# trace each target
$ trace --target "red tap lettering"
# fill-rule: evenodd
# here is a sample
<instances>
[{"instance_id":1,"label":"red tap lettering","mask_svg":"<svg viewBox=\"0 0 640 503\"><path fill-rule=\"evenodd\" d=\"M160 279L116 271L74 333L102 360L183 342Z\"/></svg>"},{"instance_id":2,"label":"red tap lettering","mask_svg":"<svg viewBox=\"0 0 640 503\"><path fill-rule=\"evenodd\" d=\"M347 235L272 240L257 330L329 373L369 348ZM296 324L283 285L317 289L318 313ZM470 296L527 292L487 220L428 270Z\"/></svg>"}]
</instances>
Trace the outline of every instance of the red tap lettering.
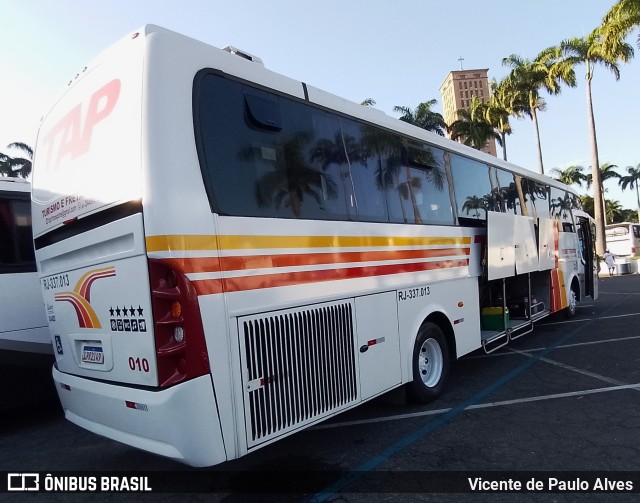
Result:
<instances>
[{"instance_id":1,"label":"red tap lettering","mask_svg":"<svg viewBox=\"0 0 640 503\"><path fill-rule=\"evenodd\" d=\"M103 120L114 110L120 94L121 84L120 79L114 79L92 94L83 125L82 120L82 104L77 105L58 122L49 132L44 139L44 143L48 146L48 158L50 162L50 169L57 169L62 159L67 156L71 159L75 159L89 151L94 128L96 124Z\"/></svg>"}]
</instances>

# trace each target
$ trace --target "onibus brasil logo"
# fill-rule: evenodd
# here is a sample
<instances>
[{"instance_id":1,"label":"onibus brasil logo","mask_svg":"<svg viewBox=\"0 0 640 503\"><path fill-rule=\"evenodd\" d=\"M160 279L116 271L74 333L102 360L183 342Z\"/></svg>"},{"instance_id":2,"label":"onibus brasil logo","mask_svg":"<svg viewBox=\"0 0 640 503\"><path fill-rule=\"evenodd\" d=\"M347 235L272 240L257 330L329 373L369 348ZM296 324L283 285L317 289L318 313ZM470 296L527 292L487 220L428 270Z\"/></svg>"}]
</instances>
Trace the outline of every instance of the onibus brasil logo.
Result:
<instances>
[{"instance_id":1,"label":"onibus brasil logo","mask_svg":"<svg viewBox=\"0 0 640 503\"><path fill-rule=\"evenodd\" d=\"M75 309L80 328L91 328L100 329L101 325L97 315L90 303L91 286L96 280L109 277L116 276L115 266L96 269L87 272L78 280L73 291L56 293L54 297L55 301L70 302Z\"/></svg>"}]
</instances>

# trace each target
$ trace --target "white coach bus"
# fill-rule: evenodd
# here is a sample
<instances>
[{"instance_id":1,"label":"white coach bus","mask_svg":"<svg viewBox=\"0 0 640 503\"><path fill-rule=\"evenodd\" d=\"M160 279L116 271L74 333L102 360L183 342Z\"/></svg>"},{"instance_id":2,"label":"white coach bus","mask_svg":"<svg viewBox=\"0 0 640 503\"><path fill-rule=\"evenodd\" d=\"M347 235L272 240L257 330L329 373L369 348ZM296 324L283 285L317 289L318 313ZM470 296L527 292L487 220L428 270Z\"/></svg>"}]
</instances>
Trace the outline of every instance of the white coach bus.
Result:
<instances>
[{"instance_id":1,"label":"white coach bus","mask_svg":"<svg viewBox=\"0 0 640 503\"><path fill-rule=\"evenodd\" d=\"M87 67L43 120L36 148L33 199L35 251L57 356L53 374L67 419L91 431L194 466L213 465L242 455L404 384L417 402L429 402L443 392L451 360L479 349L492 350L531 330L534 321L561 309L571 315L585 295L595 296L592 226L570 187L265 69L260 59L232 48L221 50L155 26L148 26L120 41Z\"/></svg>"},{"instance_id":2,"label":"white coach bus","mask_svg":"<svg viewBox=\"0 0 640 503\"><path fill-rule=\"evenodd\" d=\"M34 362L39 360L38 355L52 355L52 348L41 291L38 282L32 237L30 195L31 186L28 181L16 178L0 176L0 361L6 363L16 362L17 356L21 361L30 355L34 355Z\"/></svg>"},{"instance_id":3,"label":"white coach bus","mask_svg":"<svg viewBox=\"0 0 640 503\"><path fill-rule=\"evenodd\" d=\"M606 244L607 249L612 253L619 256L627 257L640 255L640 224L625 222L612 224L607 225L605 230Z\"/></svg>"}]
</instances>

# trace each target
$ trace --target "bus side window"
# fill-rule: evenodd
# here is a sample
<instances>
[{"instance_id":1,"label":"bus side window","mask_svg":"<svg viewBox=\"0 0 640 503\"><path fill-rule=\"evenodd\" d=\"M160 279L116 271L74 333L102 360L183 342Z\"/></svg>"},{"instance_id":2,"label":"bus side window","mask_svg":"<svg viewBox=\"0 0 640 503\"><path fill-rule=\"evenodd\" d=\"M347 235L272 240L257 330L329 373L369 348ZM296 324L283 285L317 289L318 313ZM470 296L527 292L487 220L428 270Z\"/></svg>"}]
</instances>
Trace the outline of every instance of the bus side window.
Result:
<instances>
[{"instance_id":1,"label":"bus side window","mask_svg":"<svg viewBox=\"0 0 640 503\"><path fill-rule=\"evenodd\" d=\"M451 154L451 167L455 190L455 195L457 206L458 218L461 225L472 226L481 226L486 225L487 216L490 206L492 191L489 175L489 167L483 163L455 154Z\"/></svg>"},{"instance_id":2,"label":"bus side window","mask_svg":"<svg viewBox=\"0 0 640 503\"><path fill-rule=\"evenodd\" d=\"M0 264L10 264L14 262L14 258L13 243L10 206L9 201L7 200L0 199Z\"/></svg>"},{"instance_id":3,"label":"bus side window","mask_svg":"<svg viewBox=\"0 0 640 503\"><path fill-rule=\"evenodd\" d=\"M35 257L34 253L32 232L31 225L31 210L29 201L14 201L12 205L15 228L15 232L18 256L19 262L23 262L35 263Z\"/></svg>"},{"instance_id":4,"label":"bus side window","mask_svg":"<svg viewBox=\"0 0 640 503\"><path fill-rule=\"evenodd\" d=\"M33 248L33 241L31 227L31 222L30 203L25 200L20 200L0 199L0 265L10 267L13 271L17 266L21 269L35 270L35 260Z\"/></svg>"},{"instance_id":5,"label":"bus side window","mask_svg":"<svg viewBox=\"0 0 640 503\"><path fill-rule=\"evenodd\" d=\"M380 157L376 151L377 130L369 125L361 125L348 119L340 118L343 141L346 150L349 181L352 185L351 205L356 211L355 219L362 221L388 222L389 218L384 188L377 176L378 164Z\"/></svg>"}]
</instances>

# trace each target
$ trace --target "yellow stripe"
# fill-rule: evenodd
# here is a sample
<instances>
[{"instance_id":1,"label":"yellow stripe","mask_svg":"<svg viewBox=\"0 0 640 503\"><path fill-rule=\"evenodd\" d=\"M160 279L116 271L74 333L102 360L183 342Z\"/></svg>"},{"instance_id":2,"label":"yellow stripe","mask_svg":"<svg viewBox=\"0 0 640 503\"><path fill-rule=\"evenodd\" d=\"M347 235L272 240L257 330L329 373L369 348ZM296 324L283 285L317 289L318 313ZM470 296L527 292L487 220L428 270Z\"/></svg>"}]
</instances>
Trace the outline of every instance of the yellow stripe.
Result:
<instances>
[{"instance_id":1,"label":"yellow stripe","mask_svg":"<svg viewBox=\"0 0 640 503\"><path fill-rule=\"evenodd\" d=\"M562 308L568 307L568 301L566 288L565 281L564 272L562 269L558 269L558 275L560 295L560 300Z\"/></svg>"},{"instance_id":2,"label":"yellow stripe","mask_svg":"<svg viewBox=\"0 0 640 503\"><path fill-rule=\"evenodd\" d=\"M150 236L146 237L146 246L148 252L179 250L217 250L216 237L213 235L159 235L157 236Z\"/></svg>"},{"instance_id":3,"label":"yellow stripe","mask_svg":"<svg viewBox=\"0 0 640 503\"><path fill-rule=\"evenodd\" d=\"M275 236L253 235L222 235L218 237L221 250L257 249L298 248L327 248L407 246L468 245L472 242L470 237L393 237L371 236ZM179 250L217 250L216 237L212 235L162 235L146 237L147 252Z\"/></svg>"}]
</instances>

